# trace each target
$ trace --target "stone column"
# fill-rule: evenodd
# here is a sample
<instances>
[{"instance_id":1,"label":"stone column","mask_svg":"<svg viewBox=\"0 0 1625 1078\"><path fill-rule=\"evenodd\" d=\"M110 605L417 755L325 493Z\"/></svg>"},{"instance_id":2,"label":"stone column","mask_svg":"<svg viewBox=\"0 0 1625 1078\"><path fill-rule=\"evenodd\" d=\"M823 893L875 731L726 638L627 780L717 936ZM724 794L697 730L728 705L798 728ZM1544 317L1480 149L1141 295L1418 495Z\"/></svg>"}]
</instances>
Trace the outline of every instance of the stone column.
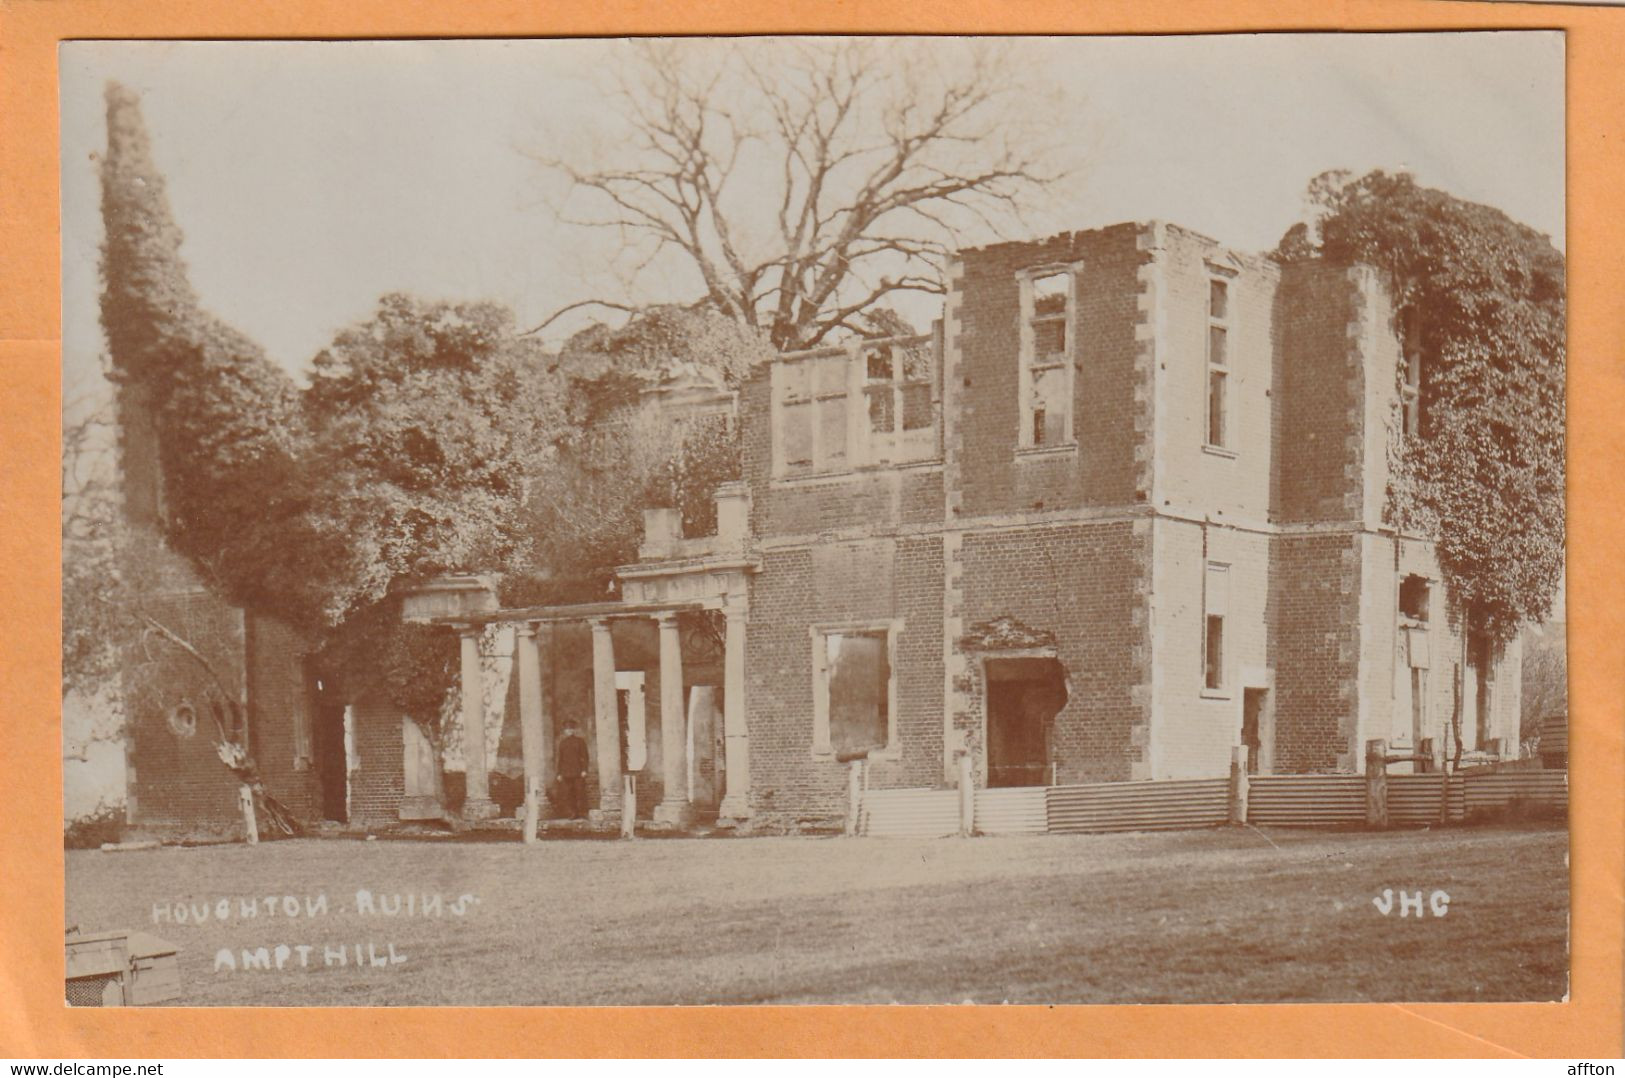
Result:
<instances>
[{"instance_id":1,"label":"stone column","mask_svg":"<svg viewBox=\"0 0 1625 1078\"><path fill-rule=\"evenodd\" d=\"M658 614L660 675L660 711L662 758L662 798L654 813L656 822L681 825L687 822L686 719L684 705L681 641L677 616L673 611Z\"/></svg>"},{"instance_id":2,"label":"stone column","mask_svg":"<svg viewBox=\"0 0 1625 1078\"><path fill-rule=\"evenodd\" d=\"M542 808L544 784L542 769L543 736L541 707L542 687L536 623L521 623L516 627L515 642L519 688L520 725L525 797L521 840L529 844L535 841L537 824Z\"/></svg>"},{"instance_id":3,"label":"stone column","mask_svg":"<svg viewBox=\"0 0 1625 1078\"><path fill-rule=\"evenodd\" d=\"M743 606L730 605L726 610L725 651L724 747L725 759L726 792L719 809L719 817L737 822L747 819L750 814L749 799L750 778L749 765L749 749L745 703L745 647L746 613Z\"/></svg>"},{"instance_id":4,"label":"stone column","mask_svg":"<svg viewBox=\"0 0 1625 1078\"><path fill-rule=\"evenodd\" d=\"M465 764L465 796L463 812L464 819L488 819L496 816L497 808L489 796L483 691L483 674L479 650L480 629L469 627L461 631L462 728Z\"/></svg>"},{"instance_id":5,"label":"stone column","mask_svg":"<svg viewBox=\"0 0 1625 1078\"><path fill-rule=\"evenodd\" d=\"M552 695L552 672L551 651L553 632L550 624L538 623L535 643L541 689L538 695L539 726L540 736L538 760L543 797L540 807L544 816L548 809L546 794L557 777L556 741L559 731L553 712Z\"/></svg>"},{"instance_id":6,"label":"stone column","mask_svg":"<svg viewBox=\"0 0 1625 1078\"><path fill-rule=\"evenodd\" d=\"M617 816L621 810L621 792L620 741L615 683L615 659L609 621L600 619L591 622L592 642L595 742L600 790L600 809L605 816Z\"/></svg>"}]
</instances>

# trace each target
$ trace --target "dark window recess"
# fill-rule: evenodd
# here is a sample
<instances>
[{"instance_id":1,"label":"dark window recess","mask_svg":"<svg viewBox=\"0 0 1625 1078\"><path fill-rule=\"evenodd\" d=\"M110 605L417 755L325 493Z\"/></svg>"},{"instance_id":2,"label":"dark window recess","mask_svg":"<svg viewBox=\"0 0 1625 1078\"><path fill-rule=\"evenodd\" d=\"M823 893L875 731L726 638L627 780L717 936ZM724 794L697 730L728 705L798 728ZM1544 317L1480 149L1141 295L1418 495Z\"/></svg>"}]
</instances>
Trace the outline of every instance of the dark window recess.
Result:
<instances>
[{"instance_id":1,"label":"dark window recess","mask_svg":"<svg viewBox=\"0 0 1625 1078\"><path fill-rule=\"evenodd\" d=\"M1211 614L1206 617L1205 650L1205 687L1214 690L1223 688L1223 638L1224 616Z\"/></svg>"},{"instance_id":2,"label":"dark window recess","mask_svg":"<svg viewBox=\"0 0 1625 1078\"><path fill-rule=\"evenodd\" d=\"M1428 579L1415 575L1409 575L1401 579L1399 593L1399 609L1402 616L1409 619L1419 621L1427 621L1430 591Z\"/></svg>"},{"instance_id":3,"label":"dark window recess","mask_svg":"<svg viewBox=\"0 0 1625 1078\"><path fill-rule=\"evenodd\" d=\"M902 429L907 430L927 429L931 427L933 419L931 396L931 385L927 383L905 384L902 389L903 413Z\"/></svg>"},{"instance_id":4,"label":"dark window recess","mask_svg":"<svg viewBox=\"0 0 1625 1078\"><path fill-rule=\"evenodd\" d=\"M1220 370L1212 370L1209 377L1208 412L1207 432L1208 444L1217 447L1224 447L1226 443L1225 419L1226 373Z\"/></svg>"},{"instance_id":5,"label":"dark window recess","mask_svg":"<svg viewBox=\"0 0 1625 1078\"><path fill-rule=\"evenodd\" d=\"M890 384L880 387L867 389L866 392L871 431L877 433L889 433L895 429L894 402L894 392Z\"/></svg>"}]
</instances>

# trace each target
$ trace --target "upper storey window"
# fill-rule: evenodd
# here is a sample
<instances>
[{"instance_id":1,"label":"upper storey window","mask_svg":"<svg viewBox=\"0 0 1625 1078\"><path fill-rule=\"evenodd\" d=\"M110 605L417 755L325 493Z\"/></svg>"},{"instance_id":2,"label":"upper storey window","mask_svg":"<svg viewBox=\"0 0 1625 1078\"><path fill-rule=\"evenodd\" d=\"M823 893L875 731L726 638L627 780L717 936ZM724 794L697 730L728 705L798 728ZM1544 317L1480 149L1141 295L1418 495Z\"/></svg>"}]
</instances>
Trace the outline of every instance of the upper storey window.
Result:
<instances>
[{"instance_id":1,"label":"upper storey window","mask_svg":"<svg viewBox=\"0 0 1625 1078\"><path fill-rule=\"evenodd\" d=\"M1212 276L1209 280L1207 350L1206 445L1227 449L1230 444L1229 403L1231 300L1229 279Z\"/></svg>"},{"instance_id":2,"label":"upper storey window","mask_svg":"<svg viewBox=\"0 0 1625 1078\"><path fill-rule=\"evenodd\" d=\"M867 456L869 464L899 463L933 458L936 454L933 400L933 363L929 340L911 344L904 342L883 342L865 346L860 350L863 364L864 396L867 418Z\"/></svg>"},{"instance_id":3,"label":"upper storey window","mask_svg":"<svg viewBox=\"0 0 1625 1078\"><path fill-rule=\"evenodd\" d=\"M1022 315L1020 397L1022 403L1019 445L1027 449L1069 444L1073 441L1073 370L1072 349L1075 336L1075 278L1071 267L1031 271L1021 277Z\"/></svg>"},{"instance_id":4,"label":"upper storey window","mask_svg":"<svg viewBox=\"0 0 1625 1078\"><path fill-rule=\"evenodd\" d=\"M934 356L929 336L872 342L781 357L772 370L774 476L785 477L840 473L859 468L933 460L938 454L934 394Z\"/></svg>"},{"instance_id":5,"label":"upper storey window","mask_svg":"<svg viewBox=\"0 0 1625 1078\"><path fill-rule=\"evenodd\" d=\"M844 470L848 465L848 362L844 353L781 362L774 369L774 386L779 434L779 473L787 475L810 474Z\"/></svg>"}]
</instances>

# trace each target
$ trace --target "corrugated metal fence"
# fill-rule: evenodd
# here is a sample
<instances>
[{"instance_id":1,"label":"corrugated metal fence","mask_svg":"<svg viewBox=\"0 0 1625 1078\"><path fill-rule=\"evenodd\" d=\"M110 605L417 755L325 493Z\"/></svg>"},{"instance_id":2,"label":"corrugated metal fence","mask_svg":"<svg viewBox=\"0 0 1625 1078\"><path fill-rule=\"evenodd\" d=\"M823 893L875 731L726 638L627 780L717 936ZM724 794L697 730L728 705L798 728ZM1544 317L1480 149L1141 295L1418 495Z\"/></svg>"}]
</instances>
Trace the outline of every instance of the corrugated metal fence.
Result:
<instances>
[{"instance_id":1,"label":"corrugated metal fence","mask_svg":"<svg viewBox=\"0 0 1625 1078\"><path fill-rule=\"evenodd\" d=\"M1262 826L1330 827L1361 823L1366 819L1366 783L1363 776L1356 774L1317 774L1257 776L1250 777L1248 797L1248 822Z\"/></svg>"},{"instance_id":2,"label":"corrugated metal fence","mask_svg":"<svg viewBox=\"0 0 1625 1078\"><path fill-rule=\"evenodd\" d=\"M1227 822L1231 791L1229 778L984 789L974 791L975 831L985 834L1024 834L1167 830L1217 826ZM1448 776L1442 774L1388 775L1385 782L1389 824L1421 827L1439 822L1442 798L1447 798L1447 820L1457 821L1518 802L1556 809L1566 808L1568 797L1566 770L1513 770ZM1367 779L1357 774L1256 776L1249 777L1246 821L1259 826L1323 828L1366 824ZM959 833L959 794L957 789L869 789L862 806L863 833L876 836L938 837Z\"/></svg>"},{"instance_id":3,"label":"corrugated metal fence","mask_svg":"<svg viewBox=\"0 0 1625 1078\"><path fill-rule=\"evenodd\" d=\"M1465 796L1469 783L1489 776L1447 776L1442 774L1391 775L1387 777L1387 803L1390 823L1397 825L1431 825L1441 820L1441 800L1445 798L1448 784L1448 821L1461 821L1467 812Z\"/></svg>"},{"instance_id":4,"label":"corrugated metal fence","mask_svg":"<svg viewBox=\"0 0 1625 1078\"><path fill-rule=\"evenodd\" d=\"M1135 830L1162 830L1219 825L1227 821L1228 779L1141 781L1140 782L1051 787L1047 797L1048 831L1055 833L1101 832Z\"/></svg>"}]
</instances>

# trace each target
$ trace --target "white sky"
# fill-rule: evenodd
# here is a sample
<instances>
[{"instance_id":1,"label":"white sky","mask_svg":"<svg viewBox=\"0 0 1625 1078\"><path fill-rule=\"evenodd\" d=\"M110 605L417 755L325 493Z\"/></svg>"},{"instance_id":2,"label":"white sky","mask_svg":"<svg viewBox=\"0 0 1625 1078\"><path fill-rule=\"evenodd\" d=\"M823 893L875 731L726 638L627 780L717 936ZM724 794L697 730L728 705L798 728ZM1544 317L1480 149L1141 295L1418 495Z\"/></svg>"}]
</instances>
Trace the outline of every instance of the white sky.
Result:
<instances>
[{"instance_id":1,"label":"white sky","mask_svg":"<svg viewBox=\"0 0 1625 1078\"><path fill-rule=\"evenodd\" d=\"M97 318L98 186L93 156L105 147L102 87L113 78L139 92L195 286L207 306L297 372L343 327L370 316L380 295L400 289L432 298L488 298L512 305L527 327L568 302L616 291L605 236L560 223L542 196L543 172L522 150L552 151L590 135L613 142L622 130L596 90L605 71L629 58L624 42L568 41L359 43L68 43L61 49L65 362L69 379L102 350ZM1086 149L1086 165L1043 232L1157 218L1193 227L1241 249L1268 249L1302 212L1306 181L1325 169L1409 168L1423 183L1493 205L1563 242L1563 38L1559 32L1033 39L1019 43L1023 63L1063 95L1059 132ZM678 281L639 300L688 300L698 293L691 283Z\"/></svg>"}]
</instances>

